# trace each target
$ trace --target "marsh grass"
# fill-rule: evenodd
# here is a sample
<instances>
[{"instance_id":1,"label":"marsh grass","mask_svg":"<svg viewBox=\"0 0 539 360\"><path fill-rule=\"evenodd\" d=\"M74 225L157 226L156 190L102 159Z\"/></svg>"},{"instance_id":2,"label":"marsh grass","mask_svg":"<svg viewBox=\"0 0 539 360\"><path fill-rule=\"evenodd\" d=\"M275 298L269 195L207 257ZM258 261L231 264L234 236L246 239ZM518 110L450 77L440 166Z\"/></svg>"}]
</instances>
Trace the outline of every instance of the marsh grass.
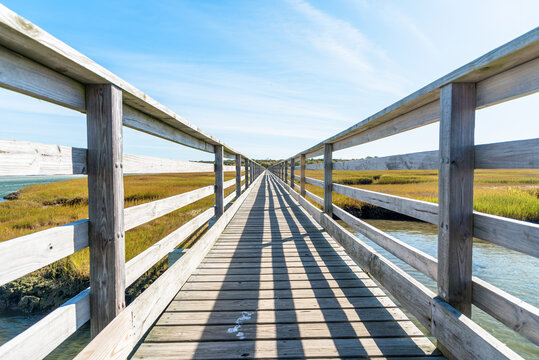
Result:
<instances>
[{"instance_id":1,"label":"marsh grass","mask_svg":"<svg viewBox=\"0 0 539 360\"><path fill-rule=\"evenodd\" d=\"M11 200L0 203L0 242L49 228L88 218L88 195L86 177L58 182L28 186L19 191L16 200ZM4 300L12 304L20 301L27 293L40 299L39 309L43 310L57 305L86 286L89 273L89 250L86 248L68 257L43 268L1 288L13 294L13 299ZM214 172L204 173L141 175L124 176L124 204L125 208L172 196L214 184ZM131 259L202 212L214 205L215 197L211 195L187 206L126 232L125 249L126 262ZM234 185L225 190L225 196L236 190ZM55 294L50 301L43 301L50 291ZM236 173L226 172L225 181L234 177ZM28 304L29 312L34 308ZM181 245L189 246L191 241ZM163 269L162 264L156 267Z\"/></svg>"},{"instance_id":2,"label":"marsh grass","mask_svg":"<svg viewBox=\"0 0 539 360\"><path fill-rule=\"evenodd\" d=\"M474 209L481 212L537 223L539 222L539 170L476 170L474 176ZM359 188L399 196L437 203L438 199L438 171L425 170L361 171L333 171L333 178L336 183L347 183ZM366 212L372 213L372 205L334 193L333 198L336 205L348 209L362 209ZM306 176L323 180L323 170L307 170ZM323 196L323 189L307 183L307 189L319 196ZM354 183L356 179L364 178L374 179L371 184Z\"/></svg>"}]
</instances>

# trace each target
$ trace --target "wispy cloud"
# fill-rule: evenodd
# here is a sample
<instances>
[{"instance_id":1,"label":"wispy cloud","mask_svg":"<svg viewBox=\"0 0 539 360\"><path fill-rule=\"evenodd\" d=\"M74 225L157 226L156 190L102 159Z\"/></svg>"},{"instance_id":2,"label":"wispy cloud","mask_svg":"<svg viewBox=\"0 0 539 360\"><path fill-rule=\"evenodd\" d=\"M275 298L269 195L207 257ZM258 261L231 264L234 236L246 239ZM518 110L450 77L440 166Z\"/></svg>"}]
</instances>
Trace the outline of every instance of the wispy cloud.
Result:
<instances>
[{"instance_id":1,"label":"wispy cloud","mask_svg":"<svg viewBox=\"0 0 539 360\"><path fill-rule=\"evenodd\" d=\"M252 134L271 134L320 140L327 131L334 131L336 123L343 127L354 121L353 117L339 110L335 104L324 102L324 98L304 91L303 86L287 86L278 80L268 77L226 70L212 64L193 64L139 54L109 53L108 56L119 62L129 59L122 71L127 79L133 83L142 85L141 89L205 130L223 131L229 128L249 129L243 131ZM321 125L305 130L305 121Z\"/></svg>"},{"instance_id":2,"label":"wispy cloud","mask_svg":"<svg viewBox=\"0 0 539 360\"><path fill-rule=\"evenodd\" d=\"M435 56L439 53L436 51L436 47L434 43L424 30L422 30L413 19L406 14L395 6L390 6L386 4L383 8L382 6L381 17L385 17L391 19L392 24L398 26L405 31L412 35L414 39L421 43L424 48L430 56Z\"/></svg>"},{"instance_id":3,"label":"wispy cloud","mask_svg":"<svg viewBox=\"0 0 539 360\"><path fill-rule=\"evenodd\" d=\"M396 95L402 95L401 83L402 79L397 75L385 69L391 62L384 50L368 39L362 31L350 23L322 11L303 0L289 0L290 5L305 18L309 25L299 31L303 40L309 42L318 52L321 60L331 64L337 74L350 82L354 82L364 89L374 90Z\"/></svg>"}]
</instances>

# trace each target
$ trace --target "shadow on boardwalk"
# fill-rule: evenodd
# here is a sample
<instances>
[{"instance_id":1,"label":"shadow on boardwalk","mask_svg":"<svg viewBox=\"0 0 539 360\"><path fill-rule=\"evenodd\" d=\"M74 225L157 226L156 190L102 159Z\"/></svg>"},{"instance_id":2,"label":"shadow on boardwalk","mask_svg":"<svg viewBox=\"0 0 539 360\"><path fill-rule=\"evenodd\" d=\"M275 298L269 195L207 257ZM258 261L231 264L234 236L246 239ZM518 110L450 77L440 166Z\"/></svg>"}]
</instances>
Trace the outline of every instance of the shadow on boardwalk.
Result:
<instances>
[{"instance_id":1,"label":"shadow on boardwalk","mask_svg":"<svg viewBox=\"0 0 539 360\"><path fill-rule=\"evenodd\" d=\"M151 331L134 358L196 358L200 359L249 358L322 358L401 357L437 357L437 352L432 344L358 266L354 263L325 231L293 201L284 188L269 176L265 176L258 184L212 249Z\"/></svg>"}]
</instances>

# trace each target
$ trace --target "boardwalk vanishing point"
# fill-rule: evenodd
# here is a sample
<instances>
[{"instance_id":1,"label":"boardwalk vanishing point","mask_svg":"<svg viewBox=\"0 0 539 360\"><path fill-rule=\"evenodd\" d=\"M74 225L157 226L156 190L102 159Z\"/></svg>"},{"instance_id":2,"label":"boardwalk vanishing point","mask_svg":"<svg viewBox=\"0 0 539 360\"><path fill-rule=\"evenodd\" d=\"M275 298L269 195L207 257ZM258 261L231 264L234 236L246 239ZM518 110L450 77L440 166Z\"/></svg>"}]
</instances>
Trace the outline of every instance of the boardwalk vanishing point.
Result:
<instances>
[{"instance_id":1,"label":"boardwalk vanishing point","mask_svg":"<svg viewBox=\"0 0 539 360\"><path fill-rule=\"evenodd\" d=\"M479 145L474 144L476 110L536 93L539 89L539 27L459 68L345 130L267 168L184 120L181 116L22 17L0 4L0 87L86 114L87 148L0 139L0 176L59 175L86 175L88 180L88 218L0 242L0 286L89 248L91 285L0 347L0 360L43 359L89 321L92 337L74 359L327 359L332 358L409 359L519 359L523 358L470 318L476 307L513 331L515 336L539 346L539 309L472 274L473 238L539 258L539 224L473 211L474 169L539 169L539 138ZM333 183L333 170L430 170L438 172L438 204ZM369 224L333 203L333 192L435 225L438 230L437 257L431 256ZM180 194L124 208L124 174L201 173L214 172L215 183ZM430 151L350 161L332 161L334 152L395 135L439 121L439 148ZM215 203L133 258L125 262L125 232L208 197L215 197ZM123 126L213 155L214 164L123 154L122 137ZM170 254L174 256L167 269L128 305L125 296L126 289ZM436 291L432 291L355 235L360 234L436 282ZM200 229L207 229L180 258L175 250ZM306 170L324 170L324 180L306 177ZM306 184L323 188L323 198L307 191ZM307 159L322 156L322 163L307 164ZM235 177L225 182L225 172Z\"/></svg>"},{"instance_id":2,"label":"boardwalk vanishing point","mask_svg":"<svg viewBox=\"0 0 539 360\"><path fill-rule=\"evenodd\" d=\"M395 304L317 223L314 219L298 205L272 175L264 175L261 181L257 182L243 204L213 247L164 312L134 354L133 359L214 359L219 352L227 358L301 358L388 357L413 356L441 359L435 347Z\"/></svg>"}]
</instances>

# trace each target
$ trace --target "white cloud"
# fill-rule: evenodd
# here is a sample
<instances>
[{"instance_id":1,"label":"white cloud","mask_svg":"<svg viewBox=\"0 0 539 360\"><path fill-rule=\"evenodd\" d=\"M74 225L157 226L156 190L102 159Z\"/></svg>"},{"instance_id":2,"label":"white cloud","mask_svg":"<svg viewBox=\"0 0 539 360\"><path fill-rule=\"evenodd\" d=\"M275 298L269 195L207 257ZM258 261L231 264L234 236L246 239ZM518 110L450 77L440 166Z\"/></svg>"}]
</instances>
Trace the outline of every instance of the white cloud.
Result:
<instances>
[{"instance_id":1,"label":"white cloud","mask_svg":"<svg viewBox=\"0 0 539 360\"><path fill-rule=\"evenodd\" d=\"M291 33L300 34L297 40L301 42L306 40L317 50L322 62L329 63L334 70L332 74L353 83L364 89L374 90L402 97L402 78L386 70L391 61L384 50L371 41L356 27L348 22L325 13L303 0L289 0L290 5L309 22L309 26L303 27L298 26L297 31Z\"/></svg>"}]
</instances>

